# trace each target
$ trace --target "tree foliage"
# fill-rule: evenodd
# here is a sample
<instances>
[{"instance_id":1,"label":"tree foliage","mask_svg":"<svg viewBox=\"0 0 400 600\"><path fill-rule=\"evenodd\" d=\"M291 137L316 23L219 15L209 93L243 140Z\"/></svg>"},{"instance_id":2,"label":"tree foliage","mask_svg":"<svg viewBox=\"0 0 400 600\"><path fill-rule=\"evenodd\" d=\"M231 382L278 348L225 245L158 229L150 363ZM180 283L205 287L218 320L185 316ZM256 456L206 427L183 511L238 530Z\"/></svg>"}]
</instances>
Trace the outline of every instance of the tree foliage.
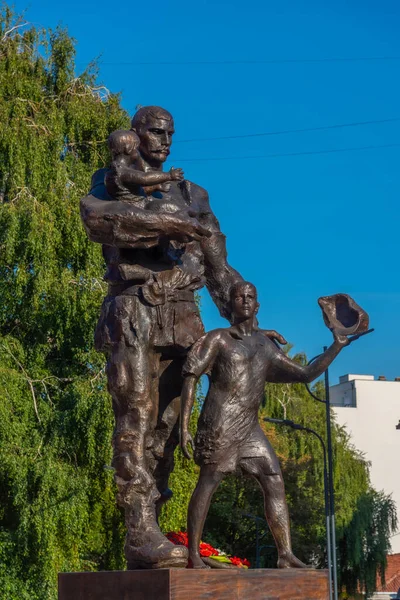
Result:
<instances>
[{"instance_id":1,"label":"tree foliage","mask_svg":"<svg viewBox=\"0 0 400 600\"><path fill-rule=\"evenodd\" d=\"M7 600L43 600L56 598L56 578L59 571L124 568L123 545L124 531L123 518L116 506L113 473L110 467L113 417L104 374L104 358L93 350L93 333L106 287L103 281L104 267L100 246L89 242L80 221L79 200L89 189L92 172L108 163L105 141L112 130L129 126L129 116L120 106L120 99L96 83L96 72L92 67L77 76L74 62L75 44L65 30L43 31L31 26L26 27L6 8L0 14L0 413L0 589ZM179 452L172 484L176 493L160 521L164 530L184 528L186 521L186 508L197 477L196 467L184 461Z\"/></svg>"},{"instance_id":2,"label":"tree foliage","mask_svg":"<svg viewBox=\"0 0 400 600\"><path fill-rule=\"evenodd\" d=\"M88 70L76 77L74 59L74 42L63 29L46 32L33 27L20 27L9 9L4 9L0 17L0 451L0 586L8 600L28 598L43 600L56 597L56 576L58 571L121 567L123 527L115 502L112 472L104 467L110 463L113 418L104 378L103 357L94 352L92 340L96 320L105 289L102 277L104 270L100 247L89 242L80 222L79 200L89 187L91 174L107 161L104 141L110 132L127 124L129 116L121 109L118 97L95 85L95 73Z\"/></svg>"}]
</instances>

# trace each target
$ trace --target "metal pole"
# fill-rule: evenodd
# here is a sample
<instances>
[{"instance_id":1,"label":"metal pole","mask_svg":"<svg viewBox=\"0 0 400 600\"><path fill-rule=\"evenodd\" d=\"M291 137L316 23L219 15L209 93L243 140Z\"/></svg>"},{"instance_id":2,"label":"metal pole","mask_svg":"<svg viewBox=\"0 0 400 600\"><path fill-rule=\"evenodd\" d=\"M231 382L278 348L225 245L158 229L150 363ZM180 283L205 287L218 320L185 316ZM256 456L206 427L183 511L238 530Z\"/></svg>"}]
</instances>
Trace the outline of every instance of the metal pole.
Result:
<instances>
[{"instance_id":1,"label":"metal pole","mask_svg":"<svg viewBox=\"0 0 400 600\"><path fill-rule=\"evenodd\" d=\"M328 565L329 587L329 600L333 600L333 570L331 552L331 539L330 522L329 507L328 509L328 513L326 516L326 524L327 546L327 559Z\"/></svg>"},{"instance_id":2,"label":"metal pole","mask_svg":"<svg viewBox=\"0 0 400 600\"><path fill-rule=\"evenodd\" d=\"M328 464L329 499L331 533L332 553L333 580L334 586L334 600L338 600L337 564L336 541L335 513L333 471L333 457L332 444L331 421L330 390L329 392L329 372L327 368L324 375L325 387L326 426L327 438ZM328 349L325 345L324 352Z\"/></svg>"},{"instance_id":3,"label":"metal pole","mask_svg":"<svg viewBox=\"0 0 400 600\"><path fill-rule=\"evenodd\" d=\"M322 438L318 433L311 429L306 427L301 427L306 431L316 436L320 441L323 451L324 473L324 493L325 509L326 525L327 547L327 556L329 579L329 600L333 600L334 588L334 575L332 557L332 540L330 516L329 487L329 483L327 463L327 452L325 444Z\"/></svg>"},{"instance_id":4,"label":"metal pole","mask_svg":"<svg viewBox=\"0 0 400 600\"><path fill-rule=\"evenodd\" d=\"M333 600L333 579L332 548L331 526L330 519L330 515L329 494L328 487L329 483L328 481L327 458L325 445L320 437L320 440L323 448L324 464L324 489L325 509L326 525L327 547L327 557L329 576L329 600Z\"/></svg>"},{"instance_id":5,"label":"metal pole","mask_svg":"<svg viewBox=\"0 0 400 600\"><path fill-rule=\"evenodd\" d=\"M266 523L266 520L260 517L250 514L245 513L241 513L242 515L246 517L254 520L256 527L256 568L260 568L260 551L261 549L259 544L260 540L259 523L260 522ZM260 537L262 537L266 534L262 534L264 535Z\"/></svg>"},{"instance_id":6,"label":"metal pole","mask_svg":"<svg viewBox=\"0 0 400 600\"><path fill-rule=\"evenodd\" d=\"M292 429L305 431L312 434L317 437L321 444L323 452L324 476L324 499L326 523L327 551L328 572L329 582L329 600L333 600L334 586L334 578L332 558L332 543L331 530L330 513L329 490L328 472L327 463L327 450L323 439L316 431L287 419L282 419L264 418L265 421L277 424L285 425L292 428ZM322 401L317 398L317 400Z\"/></svg>"},{"instance_id":7,"label":"metal pole","mask_svg":"<svg viewBox=\"0 0 400 600\"><path fill-rule=\"evenodd\" d=\"M257 569L260 568L260 557L259 538L259 526L257 518L255 521L256 525L256 567Z\"/></svg>"},{"instance_id":8,"label":"metal pole","mask_svg":"<svg viewBox=\"0 0 400 600\"><path fill-rule=\"evenodd\" d=\"M325 400L318 398L306 383L305 386L309 394L317 401L325 404L326 412L326 428L327 442L328 464L328 477L329 499L329 519L330 525L328 529L330 530L331 548L333 579L334 600L338 600L337 564L336 539L335 512L333 473L333 454L332 450L330 396L329 389L329 373L327 368L325 374ZM349 342L351 343L360 337L370 333L375 329L369 329L368 331L348 337ZM311 359L308 364L312 364L319 355ZM324 346L324 353L328 348ZM328 563L329 561L329 551L328 553Z\"/></svg>"}]
</instances>

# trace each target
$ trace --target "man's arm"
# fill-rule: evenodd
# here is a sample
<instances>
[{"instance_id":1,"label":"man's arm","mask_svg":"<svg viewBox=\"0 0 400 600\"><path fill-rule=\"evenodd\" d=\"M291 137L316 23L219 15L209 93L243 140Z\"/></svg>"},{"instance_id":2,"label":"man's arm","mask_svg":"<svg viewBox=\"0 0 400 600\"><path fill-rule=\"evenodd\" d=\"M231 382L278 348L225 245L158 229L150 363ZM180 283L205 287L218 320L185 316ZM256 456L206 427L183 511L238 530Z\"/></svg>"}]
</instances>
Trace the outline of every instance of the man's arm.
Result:
<instances>
[{"instance_id":1,"label":"man's arm","mask_svg":"<svg viewBox=\"0 0 400 600\"><path fill-rule=\"evenodd\" d=\"M206 284L207 288L221 315L231 322L230 297L230 289L236 283L244 280L241 276L234 268L230 266L227 260L226 239L225 235L221 232L219 223L211 209L207 191L198 186L194 186L194 194L198 197L200 206L202 207L199 218L200 223L204 225L211 234L211 237L202 240L201 244L204 257ZM264 334L273 341L282 344L287 343L284 337L274 330L264 330ZM257 320L255 317L255 322L257 325Z\"/></svg>"},{"instance_id":2,"label":"man's arm","mask_svg":"<svg viewBox=\"0 0 400 600\"><path fill-rule=\"evenodd\" d=\"M271 365L267 373L267 381L277 383L309 383L321 375L329 366L343 348L349 344L349 340L344 336L339 336L334 334L334 341L332 345L314 361L308 365L302 365L292 360L278 348L274 351L274 355L271 361Z\"/></svg>"},{"instance_id":3,"label":"man's arm","mask_svg":"<svg viewBox=\"0 0 400 600\"><path fill-rule=\"evenodd\" d=\"M94 242L125 248L145 248L157 245L162 238L174 239L185 243L192 240L200 241L210 234L195 219L188 216L185 212L169 213L154 213L131 204L115 200L103 200L92 195L88 195L80 201L81 217L88 236Z\"/></svg>"},{"instance_id":4,"label":"man's arm","mask_svg":"<svg viewBox=\"0 0 400 600\"><path fill-rule=\"evenodd\" d=\"M230 266L227 260L226 239L225 235L221 232L219 223L212 211L209 205L208 193L200 187L201 193L201 203L204 208L200 216L199 220L211 233L211 237L201 243L204 259L206 282L207 288L213 300L217 306L222 316L226 318L230 321L231 317L230 306L230 289L237 281L243 281L242 277L234 268Z\"/></svg>"}]
</instances>

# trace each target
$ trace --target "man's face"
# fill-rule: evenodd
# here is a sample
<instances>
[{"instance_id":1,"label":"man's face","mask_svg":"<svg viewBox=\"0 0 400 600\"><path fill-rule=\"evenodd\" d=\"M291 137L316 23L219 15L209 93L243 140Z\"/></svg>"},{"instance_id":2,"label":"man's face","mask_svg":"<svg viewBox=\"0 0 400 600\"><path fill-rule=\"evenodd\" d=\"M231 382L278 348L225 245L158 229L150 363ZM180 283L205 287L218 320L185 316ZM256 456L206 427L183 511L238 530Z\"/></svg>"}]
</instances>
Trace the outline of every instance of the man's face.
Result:
<instances>
[{"instance_id":1,"label":"man's face","mask_svg":"<svg viewBox=\"0 0 400 600\"><path fill-rule=\"evenodd\" d=\"M257 311L259 305L257 301L257 296L255 288L247 283L236 287L232 294L231 301L233 316L239 319L247 319L254 316Z\"/></svg>"},{"instance_id":2,"label":"man's face","mask_svg":"<svg viewBox=\"0 0 400 600\"><path fill-rule=\"evenodd\" d=\"M174 126L173 121L163 119L159 119L149 116L147 120L146 124L142 125L137 132L140 138L140 151L144 159L151 165L158 166L166 160L170 152L170 148L172 141L172 136L174 133Z\"/></svg>"}]
</instances>

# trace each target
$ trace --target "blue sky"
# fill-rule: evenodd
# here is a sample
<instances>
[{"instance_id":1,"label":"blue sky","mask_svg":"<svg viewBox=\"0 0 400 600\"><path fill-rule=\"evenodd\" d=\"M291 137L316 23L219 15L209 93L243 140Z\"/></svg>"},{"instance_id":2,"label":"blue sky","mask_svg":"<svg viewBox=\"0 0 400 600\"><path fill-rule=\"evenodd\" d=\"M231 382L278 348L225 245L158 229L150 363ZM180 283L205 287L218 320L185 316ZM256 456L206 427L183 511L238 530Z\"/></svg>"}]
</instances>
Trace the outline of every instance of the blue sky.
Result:
<instances>
[{"instance_id":1,"label":"blue sky","mask_svg":"<svg viewBox=\"0 0 400 600\"><path fill-rule=\"evenodd\" d=\"M186 177L208 189L214 210L226 235L230 263L259 288L261 326L280 330L294 345L294 350L313 356L332 339L323 324L316 298L336 292L347 292L369 312L375 332L345 349L331 369L331 381L347 372L400 377L400 304L399 249L400 147L379 148L338 153L269 158L265 155L400 144L400 121L349 128L232 140L177 143L185 139L248 134L400 117L400 60L380 60L251 64L153 64L158 62L244 61L383 57L400 57L400 3L394 0L369 1L254 0L244 3L237 0L161 1L134 4L70 0L67 4L44 0L29 3L16 1L17 10L27 8L27 20L49 28L63 23L77 40L77 66L82 69L93 58L100 57L99 80L114 92L121 91L123 106L132 114L136 105L159 104L174 113L176 133L170 164L184 167ZM210 299L203 294L203 316L207 329L224 325ZM189 161L210 158L231 157L227 160Z\"/></svg>"}]
</instances>

